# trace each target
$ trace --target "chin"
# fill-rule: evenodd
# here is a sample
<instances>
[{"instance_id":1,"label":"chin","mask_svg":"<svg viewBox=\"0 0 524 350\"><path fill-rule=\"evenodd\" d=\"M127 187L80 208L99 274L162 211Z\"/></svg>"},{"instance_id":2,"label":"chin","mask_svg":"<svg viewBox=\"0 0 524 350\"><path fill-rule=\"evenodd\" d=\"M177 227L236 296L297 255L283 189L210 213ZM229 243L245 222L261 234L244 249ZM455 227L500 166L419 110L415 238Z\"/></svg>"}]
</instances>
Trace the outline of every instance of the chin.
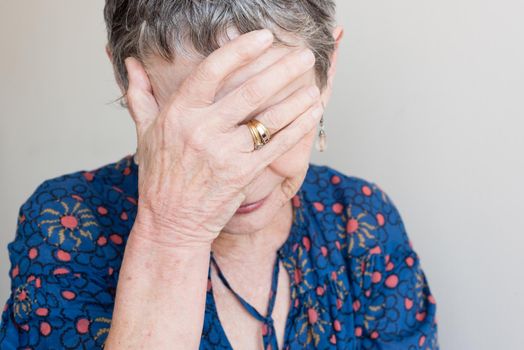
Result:
<instances>
[{"instance_id":1,"label":"chin","mask_svg":"<svg viewBox=\"0 0 524 350\"><path fill-rule=\"evenodd\" d=\"M249 234L260 230L267 226L272 222L279 211L282 207L282 203L278 199L276 195L279 193L275 190L269 194L260 207L253 211L248 213L235 213L226 225L224 226L223 231L233 234Z\"/></svg>"}]
</instances>

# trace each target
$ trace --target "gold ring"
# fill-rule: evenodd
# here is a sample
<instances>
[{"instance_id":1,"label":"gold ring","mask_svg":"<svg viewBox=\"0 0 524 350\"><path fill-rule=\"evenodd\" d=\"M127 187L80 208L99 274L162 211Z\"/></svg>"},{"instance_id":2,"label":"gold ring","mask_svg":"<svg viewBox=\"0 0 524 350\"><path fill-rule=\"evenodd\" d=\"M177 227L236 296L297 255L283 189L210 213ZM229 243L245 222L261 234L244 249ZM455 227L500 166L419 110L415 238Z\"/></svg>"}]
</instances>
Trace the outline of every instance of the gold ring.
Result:
<instances>
[{"instance_id":1,"label":"gold ring","mask_svg":"<svg viewBox=\"0 0 524 350\"><path fill-rule=\"evenodd\" d=\"M246 123L252 135L253 140L254 144L254 149L257 150L261 148L261 147L269 142L271 138L271 134L268 128L263 124L259 121L257 119L253 118Z\"/></svg>"}]
</instances>

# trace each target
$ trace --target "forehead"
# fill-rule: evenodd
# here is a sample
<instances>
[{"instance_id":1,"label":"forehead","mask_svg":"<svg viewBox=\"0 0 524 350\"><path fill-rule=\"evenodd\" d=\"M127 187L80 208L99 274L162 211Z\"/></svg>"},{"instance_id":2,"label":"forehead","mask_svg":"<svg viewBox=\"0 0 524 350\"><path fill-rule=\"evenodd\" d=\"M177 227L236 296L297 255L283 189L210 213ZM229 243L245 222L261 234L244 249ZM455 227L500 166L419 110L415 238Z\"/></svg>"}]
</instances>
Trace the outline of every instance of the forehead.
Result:
<instances>
[{"instance_id":1,"label":"forehead","mask_svg":"<svg viewBox=\"0 0 524 350\"><path fill-rule=\"evenodd\" d=\"M166 99L179 88L182 83L200 63L202 59L189 58L181 55L175 55L173 62L167 62L156 56L151 57L146 64L148 73L150 77L154 90L163 95L161 99ZM216 95L216 100L221 98L238 87L243 83L268 68L286 55L296 50L298 47L291 47L275 44L261 55L252 61L236 70L227 77L223 82ZM315 75L313 67L300 77L292 81L278 93L267 100L253 115L282 100L300 87L309 85L315 83ZM303 43L296 40L293 44L304 48ZM232 39L239 34L232 32L229 34ZM222 47L226 41L223 41L219 43ZM288 36L286 40L292 40L292 37Z\"/></svg>"}]
</instances>

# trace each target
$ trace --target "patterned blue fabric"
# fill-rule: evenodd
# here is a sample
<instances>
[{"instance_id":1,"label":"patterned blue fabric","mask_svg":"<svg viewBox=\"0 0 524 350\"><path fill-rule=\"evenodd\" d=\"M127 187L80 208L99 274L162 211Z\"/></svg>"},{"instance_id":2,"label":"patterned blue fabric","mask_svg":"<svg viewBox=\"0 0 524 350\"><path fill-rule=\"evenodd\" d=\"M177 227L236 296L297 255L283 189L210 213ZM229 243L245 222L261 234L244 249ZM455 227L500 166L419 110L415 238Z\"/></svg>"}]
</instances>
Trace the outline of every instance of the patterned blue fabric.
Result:
<instances>
[{"instance_id":1,"label":"patterned blue fabric","mask_svg":"<svg viewBox=\"0 0 524 350\"><path fill-rule=\"evenodd\" d=\"M293 222L289 237L278 251L278 258L289 274L291 283L291 306L286 323L284 344L277 345L283 349L438 349L435 299L430 290L418 256L409 239L399 212L389 197L375 184L356 177L345 175L330 167L310 164L304 183L293 199ZM83 170L44 181L20 207L16 235L9 245L11 293L3 310L0 328L0 349L101 349L109 331L117 282L125 245L137 211L138 181L138 168L130 154L121 159L90 171ZM220 324L213 298L211 279L209 272L205 316L200 349L232 349ZM277 344L270 319L259 315L266 348L275 350Z\"/></svg>"}]
</instances>

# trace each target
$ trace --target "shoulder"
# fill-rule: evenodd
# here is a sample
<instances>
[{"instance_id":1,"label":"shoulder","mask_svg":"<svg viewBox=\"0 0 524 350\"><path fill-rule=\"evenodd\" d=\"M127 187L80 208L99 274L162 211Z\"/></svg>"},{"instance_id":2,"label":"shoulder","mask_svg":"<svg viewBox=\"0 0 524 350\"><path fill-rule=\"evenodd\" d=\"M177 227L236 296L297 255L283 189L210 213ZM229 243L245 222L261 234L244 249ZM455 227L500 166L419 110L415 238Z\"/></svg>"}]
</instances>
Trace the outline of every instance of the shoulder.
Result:
<instances>
[{"instance_id":1,"label":"shoulder","mask_svg":"<svg viewBox=\"0 0 524 350\"><path fill-rule=\"evenodd\" d=\"M19 206L16 234L14 238L8 245L11 266L10 275L15 285L32 276L58 275L73 272L91 272L95 269L107 268L112 261L117 264L120 258L126 235L130 228L129 220L136 205L131 189L124 181L127 171L124 163L129 159L125 157L119 161L106 164L94 169L77 171L47 179L40 183L26 200Z\"/></svg>"},{"instance_id":2,"label":"shoulder","mask_svg":"<svg viewBox=\"0 0 524 350\"><path fill-rule=\"evenodd\" d=\"M115 162L92 170L81 170L47 179L40 183L19 207L15 238L7 246L10 262L10 293L3 310L0 328L0 348L36 348L44 344L58 348L79 348L82 344L90 348L100 348L109 325L116 287L115 278L112 273L113 267L120 259L120 242L112 242L109 238L117 228L110 208L117 207L116 201L109 195L112 179L118 179ZM88 334L97 334L93 338Z\"/></svg>"},{"instance_id":3,"label":"shoulder","mask_svg":"<svg viewBox=\"0 0 524 350\"><path fill-rule=\"evenodd\" d=\"M23 211L31 217L39 215L37 209L51 202L56 202L62 199L66 199L71 198L76 201L90 203L90 201L86 201L89 197L105 195L104 191L108 186L121 193L124 190L118 186L125 185L125 179L133 170L132 164L130 156L126 156L120 160L91 169L84 169L47 179L41 182L33 191L20 207ZM93 206L99 203L95 200Z\"/></svg>"},{"instance_id":4,"label":"shoulder","mask_svg":"<svg viewBox=\"0 0 524 350\"><path fill-rule=\"evenodd\" d=\"M399 210L391 198L381 186L374 181L357 176L344 173L332 167L325 165L310 164L307 174L304 181L303 194L310 205L312 213L328 235L327 239L336 240L347 247L347 253L351 256L358 256L370 252L390 252L410 249L411 245Z\"/></svg>"},{"instance_id":5,"label":"shoulder","mask_svg":"<svg viewBox=\"0 0 524 350\"><path fill-rule=\"evenodd\" d=\"M106 164L93 169L84 169L47 179L41 182L26 199L20 207L21 220L40 220L44 216L54 213L61 213L65 214L78 213L79 207L85 210L86 206L98 213L100 217L107 216L109 207L117 202L115 198L117 193L121 196L126 194L130 196L135 194L126 182L126 177L134 171L127 156L117 161ZM72 226L73 222L64 219L65 227Z\"/></svg>"},{"instance_id":6,"label":"shoulder","mask_svg":"<svg viewBox=\"0 0 524 350\"><path fill-rule=\"evenodd\" d=\"M81 340L76 336L61 337L69 332L70 326L76 323L77 330L85 333L87 319L93 320L90 326L94 330L108 325L97 320L107 320L111 310L116 288L117 270L120 264L133 205L131 193L133 186L129 184L130 171L126 166L128 158L124 158L91 170L81 170L47 179L40 183L20 206L15 237L7 246L10 262L9 276L11 283L11 294L5 305L0 330L0 343L7 341L17 342L20 338L15 334L21 329L25 331L36 330L48 338L49 343L70 344L69 348L76 348ZM27 341L39 343L38 333L32 332ZM7 334L16 338L3 338Z\"/></svg>"},{"instance_id":7,"label":"shoulder","mask_svg":"<svg viewBox=\"0 0 524 350\"><path fill-rule=\"evenodd\" d=\"M309 215L312 242L307 244L313 249L320 245L325 248L311 254L312 258L318 268L328 266L331 270L333 288L340 295L347 295L348 291L352 294L350 310L355 313L355 332L366 348L379 348L383 345L406 349L423 344L437 348L436 304L421 266L420 258L413 248L398 209L386 192L374 182L360 177L348 175L328 166L311 165L307 173L303 194L304 206Z\"/></svg>"}]
</instances>

